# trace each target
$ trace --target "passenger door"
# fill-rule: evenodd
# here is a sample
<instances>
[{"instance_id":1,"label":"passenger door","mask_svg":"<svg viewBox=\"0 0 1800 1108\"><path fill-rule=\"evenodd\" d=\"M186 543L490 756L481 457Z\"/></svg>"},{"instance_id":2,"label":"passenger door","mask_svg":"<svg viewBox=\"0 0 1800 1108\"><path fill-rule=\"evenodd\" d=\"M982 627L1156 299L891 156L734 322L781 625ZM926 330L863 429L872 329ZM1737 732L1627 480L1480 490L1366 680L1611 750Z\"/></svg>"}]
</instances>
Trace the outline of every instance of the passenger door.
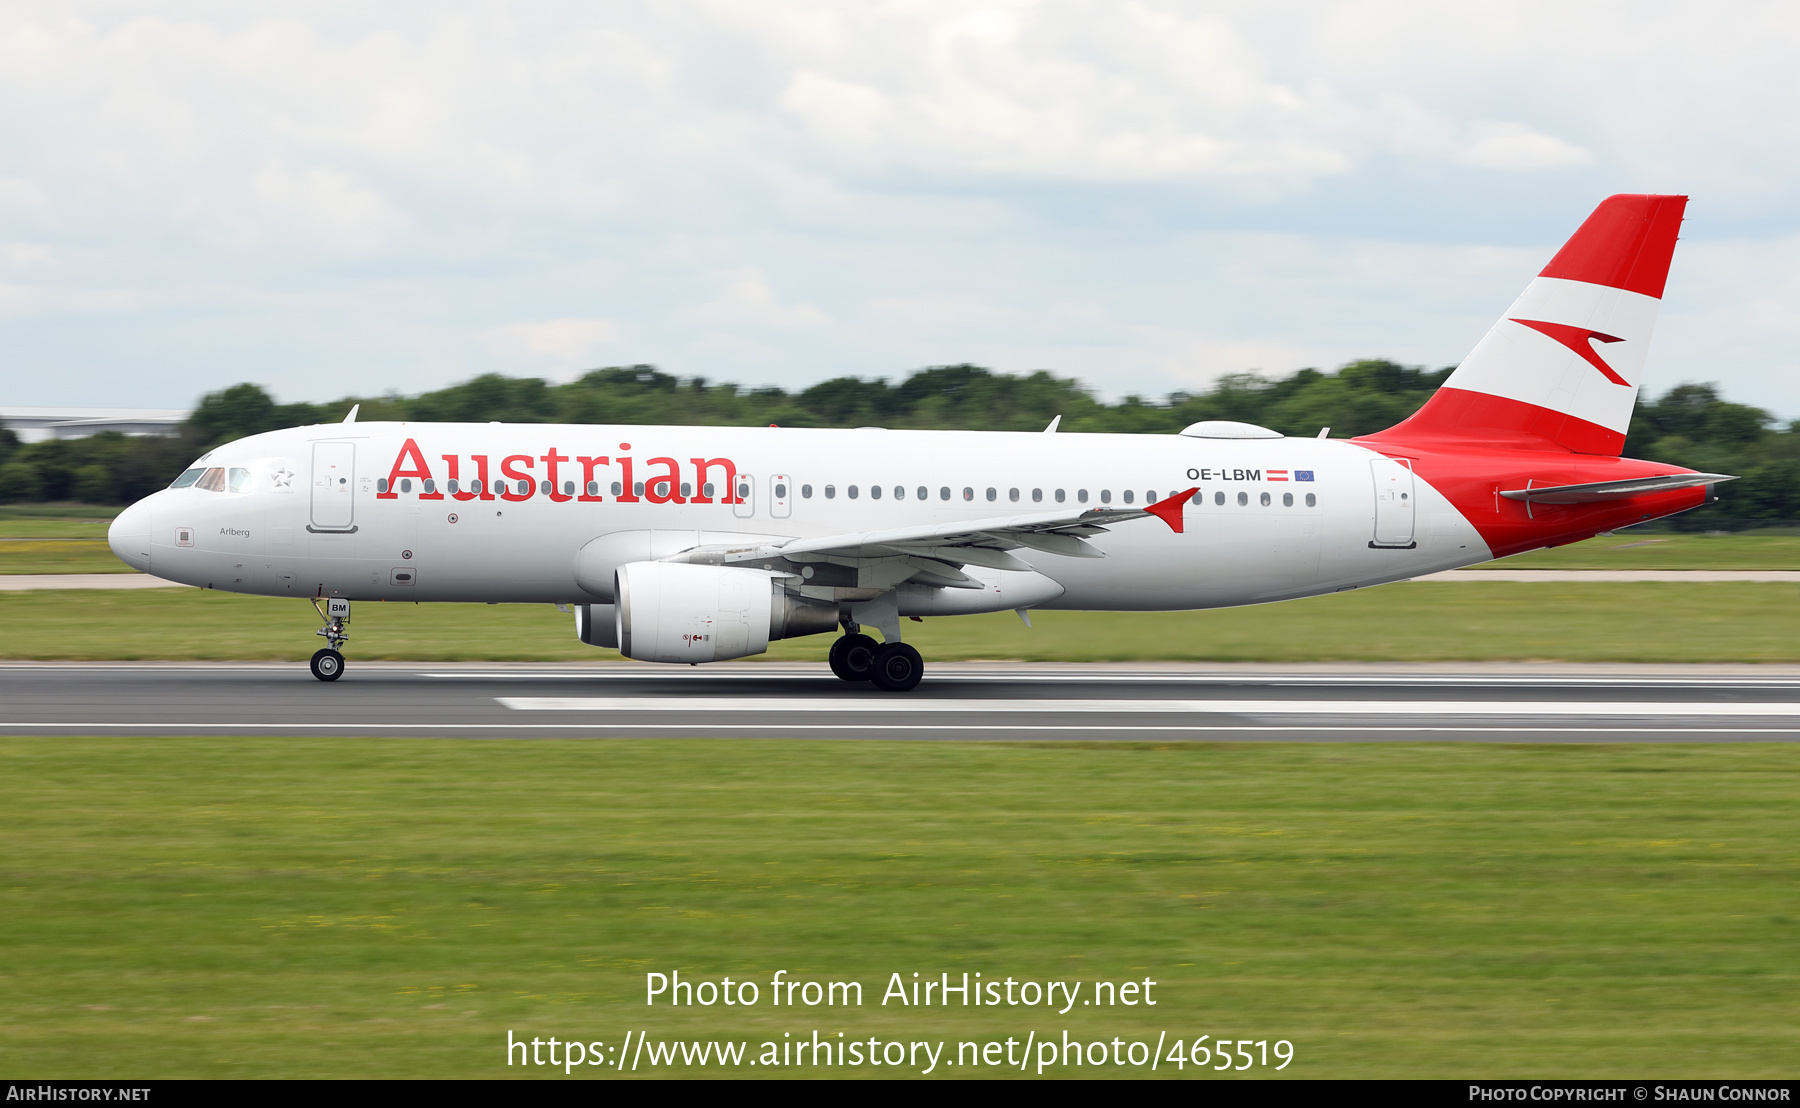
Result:
<instances>
[{"instance_id":1,"label":"passenger door","mask_svg":"<svg viewBox=\"0 0 1800 1108\"><path fill-rule=\"evenodd\" d=\"M1375 527L1370 547L1410 548L1416 545L1414 537L1415 521L1413 472L1406 461L1379 457L1371 462L1375 495Z\"/></svg>"},{"instance_id":2,"label":"passenger door","mask_svg":"<svg viewBox=\"0 0 1800 1108\"><path fill-rule=\"evenodd\" d=\"M312 473L311 524L307 530L315 532L353 532L354 482L354 442L315 442L313 448Z\"/></svg>"}]
</instances>

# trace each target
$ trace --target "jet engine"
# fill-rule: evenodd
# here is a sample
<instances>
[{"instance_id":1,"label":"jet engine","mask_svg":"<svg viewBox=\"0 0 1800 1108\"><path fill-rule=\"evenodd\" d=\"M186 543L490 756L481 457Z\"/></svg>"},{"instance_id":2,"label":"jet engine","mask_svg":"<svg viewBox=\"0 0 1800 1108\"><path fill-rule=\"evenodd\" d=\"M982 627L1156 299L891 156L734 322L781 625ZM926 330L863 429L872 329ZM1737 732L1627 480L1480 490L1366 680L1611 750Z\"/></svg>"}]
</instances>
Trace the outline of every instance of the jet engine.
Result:
<instances>
[{"instance_id":1,"label":"jet engine","mask_svg":"<svg viewBox=\"0 0 1800 1108\"><path fill-rule=\"evenodd\" d=\"M767 572L740 568L651 561L624 564L615 571L614 605L587 605L589 612L578 614L578 633L590 644L601 637L594 623L610 607L616 614L616 642L622 654L637 660L694 664L764 653L770 640L828 632L838 627L838 605L789 593Z\"/></svg>"}]
</instances>

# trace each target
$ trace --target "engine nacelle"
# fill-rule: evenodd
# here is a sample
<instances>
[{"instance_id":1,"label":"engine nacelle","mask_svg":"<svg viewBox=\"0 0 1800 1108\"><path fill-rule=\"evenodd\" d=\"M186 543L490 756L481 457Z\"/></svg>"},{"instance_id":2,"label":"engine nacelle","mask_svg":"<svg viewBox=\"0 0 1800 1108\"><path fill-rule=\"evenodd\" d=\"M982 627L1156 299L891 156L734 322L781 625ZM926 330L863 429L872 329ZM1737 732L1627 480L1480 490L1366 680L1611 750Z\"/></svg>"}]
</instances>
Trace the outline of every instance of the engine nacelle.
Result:
<instances>
[{"instance_id":1,"label":"engine nacelle","mask_svg":"<svg viewBox=\"0 0 1800 1108\"><path fill-rule=\"evenodd\" d=\"M738 568L640 560L617 568L614 588L618 649L627 657L638 660L677 663L697 663L743 657L764 652L771 640L833 631L838 625L838 605L789 594L766 572Z\"/></svg>"},{"instance_id":2,"label":"engine nacelle","mask_svg":"<svg viewBox=\"0 0 1800 1108\"><path fill-rule=\"evenodd\" d=\"M612 604L579 604L574 605L577 636L579 640L590 646L616 649L618 645L616 607Z\"/></svg>"}]
</instances>

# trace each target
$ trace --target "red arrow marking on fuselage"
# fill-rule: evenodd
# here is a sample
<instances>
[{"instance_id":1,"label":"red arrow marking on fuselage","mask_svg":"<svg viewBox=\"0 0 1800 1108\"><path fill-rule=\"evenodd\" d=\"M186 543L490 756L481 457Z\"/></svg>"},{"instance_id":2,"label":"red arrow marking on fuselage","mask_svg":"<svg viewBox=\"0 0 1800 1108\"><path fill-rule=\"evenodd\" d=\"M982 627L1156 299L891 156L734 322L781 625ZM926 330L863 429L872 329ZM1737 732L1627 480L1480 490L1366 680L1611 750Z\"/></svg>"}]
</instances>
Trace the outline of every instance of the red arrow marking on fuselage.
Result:
<instances>
[{"instance_id":1,"label":"red arrow marking on fuselage","mask_svg":"<svg viewBox=\"0 0 1800 1108\"><path fill-rule=\"evenodd\" d=\"M1594 339L1606 344L1619 342L1623 339L1586 328L1548 322L1514 318L1510 321L1532 328L1560 343L1586 360L1602 373L1612 383L1627 387L1632 387L1602 359L1591 344Z\"/></svg>"},{"instance_id":2,"label":"red arrow marking on fuselage","mask_svg":"<svg viewBox=\"0 0 1800 1108\"><path fill-rule=\"evenodd\" d=\"M1194 493L1198 491L1198 487L1193 487L1181 492L1173 494L1160 501L1146 505L1144 510L1163 519L1174 532L1180 533L1184 531L1182 509Z\"/></svg>"}]
</instances>

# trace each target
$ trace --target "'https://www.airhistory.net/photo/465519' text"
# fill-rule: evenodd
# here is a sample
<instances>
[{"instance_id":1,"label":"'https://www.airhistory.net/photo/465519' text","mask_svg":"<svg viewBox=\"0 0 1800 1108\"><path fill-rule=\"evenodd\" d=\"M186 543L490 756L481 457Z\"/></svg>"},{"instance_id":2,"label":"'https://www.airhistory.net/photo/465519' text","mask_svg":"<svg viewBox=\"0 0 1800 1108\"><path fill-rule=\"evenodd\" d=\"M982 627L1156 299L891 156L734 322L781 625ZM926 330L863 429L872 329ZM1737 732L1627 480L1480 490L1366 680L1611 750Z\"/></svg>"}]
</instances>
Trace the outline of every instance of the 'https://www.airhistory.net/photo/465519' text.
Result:
<instances>
[{"instance_id":1,"label":"'https://www.airhistory.net/photo/465519' text","mask_svg":"<svg viewBox=\"0 0 1800 1108\"><path fill-rule=\"evenodd\" d=\"M1132 1036L1096 1039L1061 1028L1023 1027L1020 1033L955 1040L852 1036L846 1031L823 1031L815 1027L760 1039L660 1039L635 1028L614 1040L507 1033L507 1066L551 1066L564 1072L629 1072L670 1067L904 1067L926 1075L941 1067L1005 1068L1041 1073L1052 1067L1236 1070L1284 1070L1295 1058L1289 1039L1160 1031L1152 1041L1137 1027ZM809 1013L873 1006L889 1009L996 1008L1018 1015L1066 1017L1079 1006L1142 1010L1156 1006L1157 980L1025 980L972 973L892 973L878 995L860 981L796 978L781 969L764 981L726 977L691 979L674 970L645 974L645 1005L652 1008L791 1009Z\"/></svg>"}]
</instances>

